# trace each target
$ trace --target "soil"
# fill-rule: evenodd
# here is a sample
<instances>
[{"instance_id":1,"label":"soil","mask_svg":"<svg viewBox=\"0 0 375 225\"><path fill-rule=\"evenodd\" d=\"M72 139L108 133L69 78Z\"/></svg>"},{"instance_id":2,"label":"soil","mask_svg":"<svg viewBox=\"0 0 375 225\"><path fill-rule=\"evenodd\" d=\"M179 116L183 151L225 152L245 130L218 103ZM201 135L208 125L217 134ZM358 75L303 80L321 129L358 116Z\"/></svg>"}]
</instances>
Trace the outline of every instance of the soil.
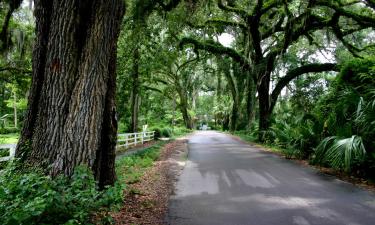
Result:
<instances>
[{"instance_id":1,"label":"soil","mask_svg":"<svg viewBox=\"0 0 375 225\"><path fill-rule=\"evenodd\" d=\"M158 161L154 162L153 166L145 172L140 181L134 184L130 184L125 191L124 206L119 212L111 213L111 216L114 218L115 224L128 225L152 224L153 225L164 224L164 220L168 207L169 196L173 193L175 183L185 164L187 156L187 138L181 138L165 145L162 149Z\"/></svg>"}]
</instances>

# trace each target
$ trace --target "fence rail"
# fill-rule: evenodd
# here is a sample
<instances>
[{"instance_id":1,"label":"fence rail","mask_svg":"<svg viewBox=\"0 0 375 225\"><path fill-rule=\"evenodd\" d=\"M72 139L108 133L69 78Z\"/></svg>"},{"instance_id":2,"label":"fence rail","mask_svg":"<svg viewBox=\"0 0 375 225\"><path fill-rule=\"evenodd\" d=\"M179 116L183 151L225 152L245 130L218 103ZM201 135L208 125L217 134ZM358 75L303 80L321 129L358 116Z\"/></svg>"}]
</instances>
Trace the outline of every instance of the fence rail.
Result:
<instances>
[{"instance_id":1,"label":"fence rail","mask_svg":"<svg viewBox=\"0 0 375 225\"><path fill-rule=\"evenodd\" d=\"M155 133L154 131L150 131L148 132L132 133L118 134L117 147L123 147L127 148L131 146L134 146L138 144L142 144L148 141L150 141L154 139Z\"/></svg>"},{"instance_id":2,"label":"fence rail","mask_svg":"<svg viewBox=\"0 0 375 225\"><path fill-rule=\"evenodd\" d=\"M142 144L146 142L150 141L154 139L155 133L154 131L148 131L150 132L130 133L118 134L117 147L123 147L127 148L131 146L134 146L138 144ZM18 144L2 144L4 145L0 145L0 149L9 149L9 156L4 157L0 157L0 162L8 161L13 159L15 157L15 153L16 145Z\"/></svg>"},{"instance_id":3,"label":"fence rail","mask_svg":"<svg viewBox=\"0 0 375 225\"><path fill-rule=\"evenodd\" d=\"M16 144L2 144L4 145L0 145L0 149L9 149L9 156L4 157L0 157L0 162L11 160L14 158L15 154Z\"/></svg>"}]
</instances>

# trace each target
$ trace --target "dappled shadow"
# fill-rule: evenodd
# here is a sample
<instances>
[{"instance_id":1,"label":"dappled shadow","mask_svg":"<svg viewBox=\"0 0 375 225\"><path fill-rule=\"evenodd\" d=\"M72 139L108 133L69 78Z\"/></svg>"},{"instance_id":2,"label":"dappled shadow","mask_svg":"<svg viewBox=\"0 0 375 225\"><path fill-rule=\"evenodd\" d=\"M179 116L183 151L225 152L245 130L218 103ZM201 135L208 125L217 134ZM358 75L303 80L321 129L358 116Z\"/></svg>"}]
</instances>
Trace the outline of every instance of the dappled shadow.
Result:
<instances>
[{"instance_id":1,"label":"dappled shadow","mask_svg":"<svg viewBox=\"0 0 375 225\"><path fill-rule=\"evenodd\" d=\"M338 180L331 176L321 174L313 169L300 166L294 162L283 159L273 154L267 153L234 140L225 135L210 132L203 135L199 134L192 138L189 145L190 150L188 163L177 185L177 192L170 202L169 223L174 224L299 224L374 224L375 218L375 196L368 192L357 188L350 184Z\"/></svg>"}]
</instances>

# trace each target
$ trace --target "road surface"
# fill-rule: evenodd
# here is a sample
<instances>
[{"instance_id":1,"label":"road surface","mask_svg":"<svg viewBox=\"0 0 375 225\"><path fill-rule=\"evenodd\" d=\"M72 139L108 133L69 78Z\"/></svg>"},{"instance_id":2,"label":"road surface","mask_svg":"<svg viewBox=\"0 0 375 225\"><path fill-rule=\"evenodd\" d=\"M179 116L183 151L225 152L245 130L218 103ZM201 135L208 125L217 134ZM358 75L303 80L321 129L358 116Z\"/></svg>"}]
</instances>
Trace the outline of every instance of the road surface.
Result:
<instances>
[{"instance_id":1,"label":"road surface","mask_svg":"<svg viewBox=\"0 0 375 225\"><path fill-rule=\"evenodd\" d=\"M359 188L330 176L321 174L314 169L305 167L270 153L262 151L255 147L236 140L227 135L211 131L198 132L189 139L189 153L187 163L176 185L176 193L171 198L169 204L169 210L166 220L166 224L179 225L285 225L291 224L306 225L375 225L375 195Z\"/></svg>"}]
</instances>

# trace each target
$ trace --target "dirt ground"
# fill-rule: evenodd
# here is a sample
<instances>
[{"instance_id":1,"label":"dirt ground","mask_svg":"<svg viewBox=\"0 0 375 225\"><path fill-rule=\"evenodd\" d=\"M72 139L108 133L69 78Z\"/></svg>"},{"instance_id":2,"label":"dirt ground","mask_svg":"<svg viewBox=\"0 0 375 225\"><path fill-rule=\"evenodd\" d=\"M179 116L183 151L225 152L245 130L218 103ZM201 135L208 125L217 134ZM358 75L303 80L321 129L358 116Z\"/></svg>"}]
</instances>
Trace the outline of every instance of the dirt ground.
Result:
<instances>
[{"instance_id":1,"label":"dirt ground","mask_svg":"<svg viewBox=\"0 0 375 225\"><path fill-rule=\"evenodd\" d=\"M119 212L111 213L111 216L115 219L115 224L128 225L140 225L151 224L153 225L164 224L164 218L168 208L168 203L169 197L173 192L175 183L177 178L184 166L187 156L187 138L181 138L165 145L161 151L160 157L151 168L146 171L139 182L129 185L125 193L125 199L123 208Z\"/></svg>"}]
</instances>

